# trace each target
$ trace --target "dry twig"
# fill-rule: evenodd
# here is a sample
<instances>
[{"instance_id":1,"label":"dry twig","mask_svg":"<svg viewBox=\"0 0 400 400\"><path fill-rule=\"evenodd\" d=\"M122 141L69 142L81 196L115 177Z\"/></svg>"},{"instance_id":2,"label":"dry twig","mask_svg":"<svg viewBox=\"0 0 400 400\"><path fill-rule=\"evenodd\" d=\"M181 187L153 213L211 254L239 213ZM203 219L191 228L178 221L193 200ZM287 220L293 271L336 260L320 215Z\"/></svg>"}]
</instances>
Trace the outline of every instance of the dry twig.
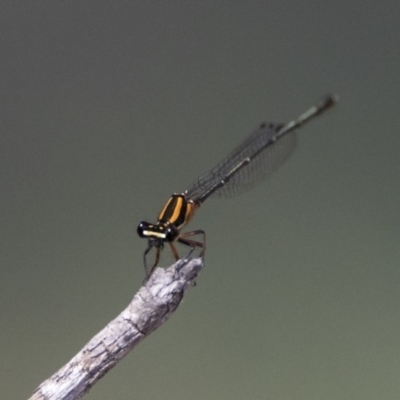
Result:
<instances>
[{"instance_id":1,"label":"dry twig","mask_svg":"<svg viewBox=\"0 0 400 400\"><path fill-rule=\"evenodd\" d=\"M203 267L203 260L199 258L185 260L181 260L167 269L157 268L147 283L142 286L126 309L88 342L79 353L58 371L39 386L29 400L73 400L81 397L103 376L134 348L137 344L166 321L177 308L187 288L192 285L199 272Z\"/></svg>"}]
</instances>

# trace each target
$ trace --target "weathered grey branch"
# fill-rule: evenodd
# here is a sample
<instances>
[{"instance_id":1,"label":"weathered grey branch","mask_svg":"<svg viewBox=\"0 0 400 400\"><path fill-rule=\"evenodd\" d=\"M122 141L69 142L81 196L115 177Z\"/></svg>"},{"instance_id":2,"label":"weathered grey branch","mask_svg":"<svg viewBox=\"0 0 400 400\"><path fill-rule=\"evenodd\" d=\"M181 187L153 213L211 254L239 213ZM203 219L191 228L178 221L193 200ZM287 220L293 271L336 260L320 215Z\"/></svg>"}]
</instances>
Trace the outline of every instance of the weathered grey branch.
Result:
<instances>
[{"instance_id":1,"label":"weathered grey branch","mask_svg":"<svg viewBox=\"0 0 400 400\"><path fill-rule=\"evenodd\" d=\"M29 400L73 400L81 397L103 376L124 357L142 340L166 321L177 308L187 288L193 284L195 279L203 266L203 259L197 259L181 260L166 269L157 268L147 283L142 286L126 309L88 342L81 351L56 373L40 385Z\"/></svg>"}]
</instances>

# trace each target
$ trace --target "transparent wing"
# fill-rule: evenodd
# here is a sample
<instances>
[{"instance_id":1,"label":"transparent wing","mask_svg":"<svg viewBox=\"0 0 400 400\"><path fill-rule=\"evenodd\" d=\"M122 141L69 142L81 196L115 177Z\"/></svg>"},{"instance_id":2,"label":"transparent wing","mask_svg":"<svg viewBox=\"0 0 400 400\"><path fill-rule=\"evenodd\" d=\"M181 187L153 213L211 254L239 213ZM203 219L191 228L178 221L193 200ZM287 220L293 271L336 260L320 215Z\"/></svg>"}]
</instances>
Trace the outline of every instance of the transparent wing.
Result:
<instances>
[{"instance_id":1,"label":"transparent wing","mask_svg":"<svg viewBox=\"0 0 400 400\"><path fill-rule=\"evenodd\" d=\"M193 184L185 193L186 198L196 200L201 199L204 194L228 176L230 176L229 180L211 194L210 197L229 197L237 195L250 189L268 176L286 161L295 148L297 140L295 132L277 137L276 134L282 128L282 124L264 124L251 134L224 159L208 172L197 179ZM232 173L232 171L246 159L248 159L243 167Z\"/></svg>"}]
</instances>

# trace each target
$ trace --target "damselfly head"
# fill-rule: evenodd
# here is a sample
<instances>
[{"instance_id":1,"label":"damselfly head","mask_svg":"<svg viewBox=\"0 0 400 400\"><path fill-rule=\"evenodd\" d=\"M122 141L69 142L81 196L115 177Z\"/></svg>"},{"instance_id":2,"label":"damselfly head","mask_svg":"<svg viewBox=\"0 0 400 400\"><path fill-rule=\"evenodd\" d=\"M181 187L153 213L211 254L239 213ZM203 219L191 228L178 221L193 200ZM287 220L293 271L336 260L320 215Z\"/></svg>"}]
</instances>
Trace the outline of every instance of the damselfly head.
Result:
<instances>
[{"instance_id":1,"label":"damselfly head","mask_svg":"<svg viewBox=\"0 0 400 400\"><path fill-rule=\"evenodd\" d=\"M149 245L157 247L163 247L159 244L157 245L158 242L172 242L177 238L179 234L179 230L174 226L170 224L160 223L155 224L151 224L145 221L141 221L137 228L137 232L140 237L149 239Z\"/></svg>"}]
</instances>

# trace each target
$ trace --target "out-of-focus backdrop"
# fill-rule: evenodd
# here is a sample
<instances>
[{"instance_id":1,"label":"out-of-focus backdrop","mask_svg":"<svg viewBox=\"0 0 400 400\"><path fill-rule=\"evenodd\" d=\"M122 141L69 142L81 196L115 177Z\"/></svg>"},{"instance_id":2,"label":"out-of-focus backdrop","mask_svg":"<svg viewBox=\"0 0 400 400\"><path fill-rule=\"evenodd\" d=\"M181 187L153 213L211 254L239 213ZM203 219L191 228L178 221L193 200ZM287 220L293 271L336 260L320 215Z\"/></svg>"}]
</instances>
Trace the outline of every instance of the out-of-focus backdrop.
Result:
<instances>
[{"instance_id":1,"label":"out-of-focus backdrop","mask_svg":"<svg viewBox=\"0 0 400 400\"><path fill-rule=\"evenodd\" d=\"M337 92L342 100L336 108L299 131L299 144L293 156L277 173L250 192L233 199L207 201L189 227L207 231L206 267L172 319L145 341L92 389L86 399L255 399L332 400L337 399L392 400L400 393L400 161L400 99L399 2L393 1L272 1L186 2L27 2L3 1L0 10L0 110L0 244L0 382L2 399L24 399L126 306L144 279L142 256L146 243L136 235L136 224L143 219L153 221L170 194L180 192L227 153L262 121L284 122L299 115L326 93ZM172 261L168 251L164 251L163 264Z\"/></svg>"}]
</instances>

